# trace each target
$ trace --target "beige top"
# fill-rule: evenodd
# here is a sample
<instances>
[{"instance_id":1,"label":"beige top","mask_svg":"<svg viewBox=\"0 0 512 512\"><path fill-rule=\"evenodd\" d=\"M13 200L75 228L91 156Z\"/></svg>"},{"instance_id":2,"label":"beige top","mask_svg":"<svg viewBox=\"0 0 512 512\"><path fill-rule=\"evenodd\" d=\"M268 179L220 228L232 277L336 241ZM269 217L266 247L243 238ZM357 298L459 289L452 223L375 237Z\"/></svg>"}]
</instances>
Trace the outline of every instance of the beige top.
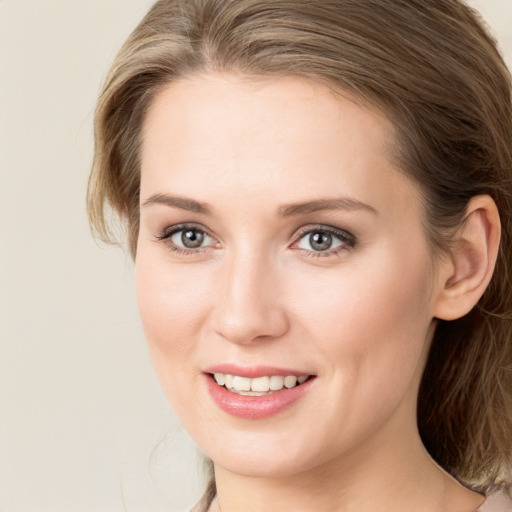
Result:
<instances>
[{"instance_id":1,"label":"beige top","mask_svg":"<svg viewBox=\"0 0 512 512\"><path fill-rule=\"evenodd\" d=\"M512 512L512 499L508 493L503 490L499 490L488 495L482 505L474 512ZM192 512L207 512L212 500L214 497L210 493L206 493L198 504L189 511Z\"/></svg>"},{"instance_id":2,"label":"beige top","mask_svg":"<svg viewBox=\"0 0 512 512\"><path fill-rule=\"evenodd\" d=\"M494 492L488 495L483 504L478 508L476 512L512 512L512 499L508 493L502 490Z\"/></svg>"}]
</instances>

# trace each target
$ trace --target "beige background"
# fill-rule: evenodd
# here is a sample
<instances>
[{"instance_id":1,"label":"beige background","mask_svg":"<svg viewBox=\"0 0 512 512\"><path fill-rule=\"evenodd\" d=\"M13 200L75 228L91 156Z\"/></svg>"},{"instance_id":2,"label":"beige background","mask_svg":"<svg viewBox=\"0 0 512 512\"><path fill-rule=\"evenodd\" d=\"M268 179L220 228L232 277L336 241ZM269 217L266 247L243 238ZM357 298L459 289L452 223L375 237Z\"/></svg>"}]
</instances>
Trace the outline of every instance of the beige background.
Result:
<instances>
[{"instance_id":1,"label":"beige background","mask_svg":"<svg viewBox=\"0 0 512 512\"><path fill-rule=\"evenodd\" d=\"M200 491L200 465L196 450L173 416L153 374L136 312L131 262L118 248L98 247L90 238L84 210L84 197L92 150L92 112L100 84L117 49L151 4L148 0L0 0L0 437L0 512L180 511L193 502ZM512 64L512 0L474 0L496 33L507 59Z\"/></svg>"}]
</instances>

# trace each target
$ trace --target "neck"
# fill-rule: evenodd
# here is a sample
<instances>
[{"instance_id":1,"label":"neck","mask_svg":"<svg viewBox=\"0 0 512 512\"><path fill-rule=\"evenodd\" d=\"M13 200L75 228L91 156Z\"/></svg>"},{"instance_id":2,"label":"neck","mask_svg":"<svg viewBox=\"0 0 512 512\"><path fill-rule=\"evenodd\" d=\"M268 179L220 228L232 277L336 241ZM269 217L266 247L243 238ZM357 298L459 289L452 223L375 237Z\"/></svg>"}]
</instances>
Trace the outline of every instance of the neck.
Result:
<instances>
[{"instance_id":1,"label":"neck","mask_svg":"<svg viewBox=\"0 0 512 512\"><path fill-rule=\"evenodd\" d=\"M283 511L306 512L342 512L355 511L362 512L408 510L419 512L474 512L482 500L481 496L464 488L435 464L424 449L416 429L396 429L396 425L389 425L389 430L398 434L390 440L389 431L377 432L364 444L364 448L315 466L298 474L269 477L239 475L217 466L215 470L218 498L211 511L234 512L242 510L246 512L279 512ZM412 432L408 439L404 437L407 432Z\"/></svg>"}]
</instances>

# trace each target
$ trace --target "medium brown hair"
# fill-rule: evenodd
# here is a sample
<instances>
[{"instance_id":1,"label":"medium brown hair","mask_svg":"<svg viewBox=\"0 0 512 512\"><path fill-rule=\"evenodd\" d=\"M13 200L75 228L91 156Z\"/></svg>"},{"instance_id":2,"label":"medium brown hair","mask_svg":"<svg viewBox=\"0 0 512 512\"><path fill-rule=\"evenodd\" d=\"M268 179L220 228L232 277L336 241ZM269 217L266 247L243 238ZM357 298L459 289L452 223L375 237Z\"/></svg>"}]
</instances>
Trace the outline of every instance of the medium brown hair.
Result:
<instances>
[{"instance_id":1,"label":"medium brown hair","mask_svg":"<svg viewBox=\"0 0 512 512\"><path fill-rule=\"evenodd\" d=\"M345 91L385 113L396 129L396 164L419 185L425 207L425 229L435 253L449 250L448 232L462 223L469 199L478 194L489 194L497 204L502 222L502 238L494 277L479 303L467 316L451 322L439 321L419 392L418 421L422 439L433 458L447 470L467 482L479 482L486 489L501 480L510 485L512 407L512 116L510 75L493 41L475 11L456 0L162 0L155 4L121 49L107 78L98 103L95 121L95 157L89 186L88 203L91 224L101 239L112 240L107 213L110 208L126 223L131 254L135 257L139 225L140 135L145 115L155 95L166 85L181 78L210 71L272 77L290 75L318 81L337 91Z\"/></svg>"}]
</instances>

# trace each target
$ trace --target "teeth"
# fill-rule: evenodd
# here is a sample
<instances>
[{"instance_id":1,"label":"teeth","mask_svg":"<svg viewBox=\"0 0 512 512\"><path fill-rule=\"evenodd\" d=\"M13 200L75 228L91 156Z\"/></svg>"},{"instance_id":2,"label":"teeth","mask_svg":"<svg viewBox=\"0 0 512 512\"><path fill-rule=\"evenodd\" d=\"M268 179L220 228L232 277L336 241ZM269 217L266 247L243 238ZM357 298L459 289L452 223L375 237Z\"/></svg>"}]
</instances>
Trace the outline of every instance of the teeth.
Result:
<instances>
[{"instance_id":1,"label":"teeth","mask_svg":"<svg viewBox=\"0 0 512 512\"><path fill-rule=\"evenodd\" d=\"M238 391L250 391L251 389L251 379L246 377L234 376L233 381L233 388Z\"/></svg>"},{"instance_id":2,"label":"teeth","mask_svg":"<svg viewBox=\"0 0 512 512\"><path fill-rule=\"evenodd\" d=\"M229 389L233 388L233 383L234 379L233 375L226 374L224 377L225 382L224 385Z\"/></svg>"},{"instance_id":3,"label":"teeth","mask_svg":"<svg viewBox=\"0 0 512 512\"><path fill-rule=\"evenodd\" d=\"M215 373L214 376L215 381L221 386L223 386L225 383L225 374L217 373Z\"/></svg>"},{"instance_id":4,"label":"teeth","mask_svg":"<svg viewBox=\"0 0 512 512\"><path fill-rule=\"evenodd\" d=\"M215 373L214 378L218 385L224 386L231 391L240 394L251 396L262 396L273 391L278 391L284 388L290 389L305 382L309 376L307 375L302 375L298 377L290 375L288 376L266 376L254 378L250 378L219 373Z\"/></svg>"},{"instance_id":5,"label":"teeth","mask_svg":"<svg viewBox=\"0 0 512 512\"><path fill-rule=\"evenodd\" d=\"M270 379L269 377L258 377L260 378L256 378L252 379L251 386L251 390L257 392L267 392L269 391Z\"/></svg>"},{"instance_id":6,"label":"teeth","mask_svg":"<svg viewBox=\"0 0 512 512\"><path fill-rule=\"evenodd\" d=\"M270 378L270 389L273 390L279 390L283 388L284 384L284 377L280 376L273 376L271 377Z\"/></svg>"},{"instance_id":7,"label":"teeth","mask_svg":"<svg viewBox=\"0 0 512 512\"><path fill-rule=\"evenodd\" d=\"M286 378L285 376L284 383L285 387L289 389L295 387L295 386L297 383L297 377L293 376L287 376Z\"/></svg>"}]
</instances>

